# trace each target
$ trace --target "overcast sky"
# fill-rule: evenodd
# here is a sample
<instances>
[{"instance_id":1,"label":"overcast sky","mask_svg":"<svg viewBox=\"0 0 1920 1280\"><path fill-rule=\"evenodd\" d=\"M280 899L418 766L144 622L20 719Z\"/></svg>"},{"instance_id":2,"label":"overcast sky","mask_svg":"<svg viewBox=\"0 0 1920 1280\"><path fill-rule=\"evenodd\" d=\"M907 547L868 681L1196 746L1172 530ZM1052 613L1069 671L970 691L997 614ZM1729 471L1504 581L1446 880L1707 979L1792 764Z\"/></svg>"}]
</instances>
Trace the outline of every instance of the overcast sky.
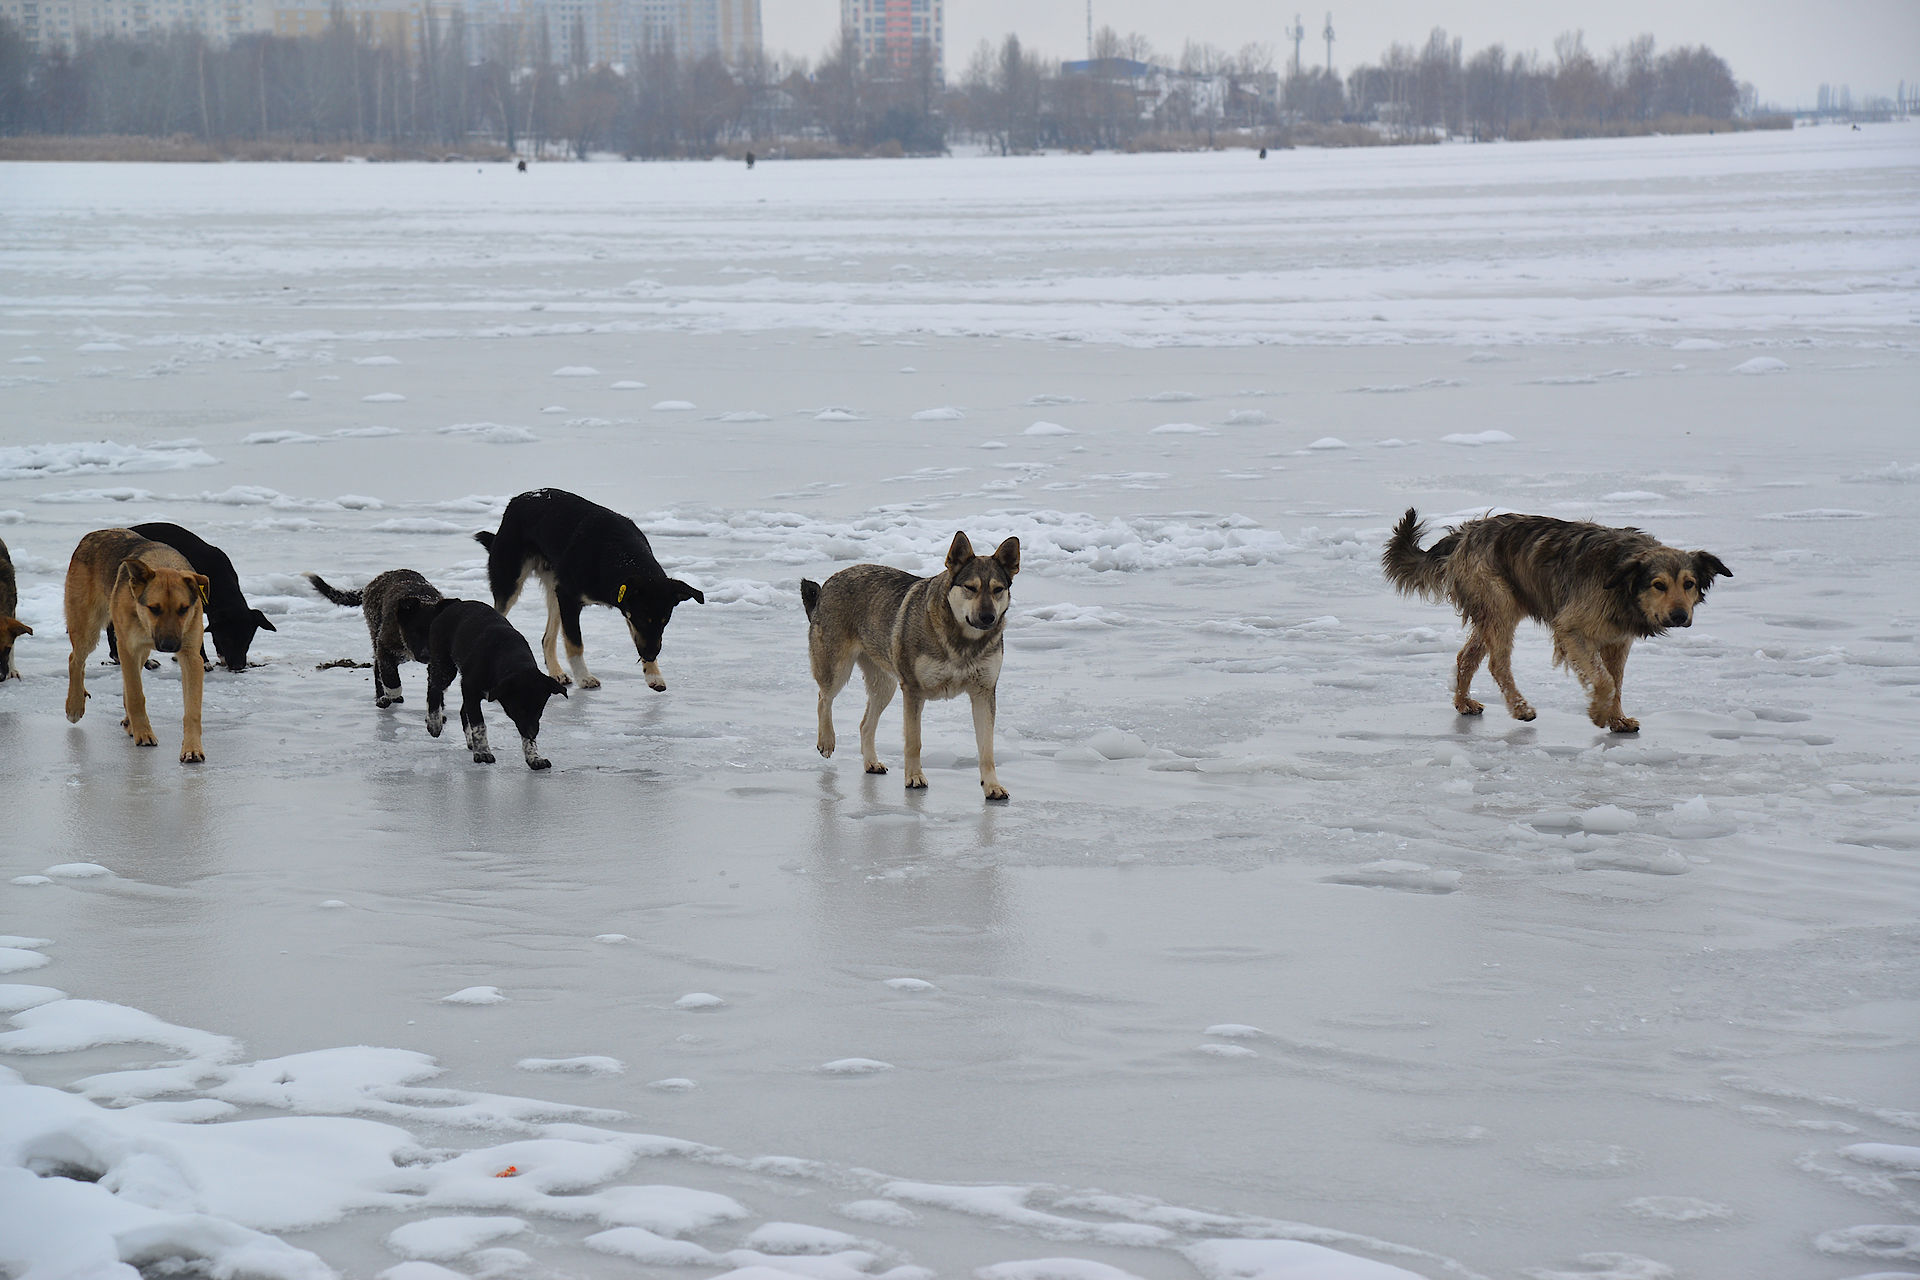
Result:
<instances>
[{"instance_id":1,"label":"overcast sky","mask_svg":"<svg viewBox=\"0 0 1920 1280\"><path fill-rule=\"evenodd\" d=\"M1920 80L1920 0L1517 0L1367 0L1333 7L1334 68L1343 75L1359 63L1375 61L1392 41L1420 45L1435 25L1462 39L1467 56L1491 43L1549 54L1557 33L1584 29L1588 48L1599 55L1642 32L1653 34L1658 48L1705 43L1728 61L1737 77L1755 84L1762 100L1787 105L1812 105L1819 83L1850 84L1855 97L1894 93L1900 80ZM1171 57L1188 38L1234 51L1250 41L1272 44L1280 63L1291 59L1291 47L1284 34L1297 9L1281 0L1093 0L1094 25L1141 33ZM946 0L947 72L957 77L980 39L998 42L1010 31L1041 53L1066 59L1085 56L1086 0ZM761 0L767 49L815 59L830 44L839 23L839 0ZM1301 60L1324 66L1327 0L1317 0L1318 8L1298 10L1309 33Z\"/></svg>"}]
</instances>

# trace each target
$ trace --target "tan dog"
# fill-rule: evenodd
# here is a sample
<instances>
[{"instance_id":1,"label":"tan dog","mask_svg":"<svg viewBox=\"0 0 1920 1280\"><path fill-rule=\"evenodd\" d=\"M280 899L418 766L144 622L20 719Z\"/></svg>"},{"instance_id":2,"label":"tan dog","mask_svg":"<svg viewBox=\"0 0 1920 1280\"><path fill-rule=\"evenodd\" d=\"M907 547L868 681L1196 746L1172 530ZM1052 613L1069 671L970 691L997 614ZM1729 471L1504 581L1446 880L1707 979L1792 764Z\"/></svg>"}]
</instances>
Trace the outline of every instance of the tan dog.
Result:
<instances>
[{"instance_id":1,"label":"tan dog","mask_svg":"<svg viewBox=\"0 0 1920 1280\"><path fill-rule=\"evenodd\" d=\"M859 665L869 697L859 728L866 772L886 773L874 743L878 719L898 688L904 696L905 787L920 790L928 785L921 767L921 714L925 701L970 696L982 786L988 800L1006 800L1009 794L996 777L993 736L1011 579L1019 570L1020 546L1016 536L1005 539L991 556L976 555L964 531L954 536L942 573L925 579L888 566L863 563L833 574L824 585L802 579L802 602L809 620L810 665L819 688L817 750L829 758L836 746L831 703Z\"/></svg>"},{"instance_id":2,"label":"tan dog","mask_svg":"<svg viewBox=\"0 0 1920 1280\"><path fill-rule=\"evenodd\" d=\"M78 724L86 710L85 665L110 620L118 637L126 714L120 724L139 746L155 746L158 742L147 715L142 678L143 663L153 651L189 655L179 666L184 697L182 763L203 762L201 710L205 670L202 663L190 659L200 651L209 578L194 571L182 553L124 528L91 532L81 539L71 560L65 586L66 624L71 646L66 714L69 721Z\"/></svg>"},{"instance_id":3,"label":"tan dog","mask_svg":"<svg viewBox=\"0 0 1920 1280\"><path fill-rule=\"evenodd\" d=\"M1517 688L1511 672L1512 641L1519 621L1528 617L1544 623L1552 630L1554 664L1570 667L1589 692L1588 716L1595 725L1620 734L1638 731L1638 721L1625 715L1620 702L1625 663L1633 640L1688 626L1715 577L1733 574L1713 553L1668 547L1642 531L1533 515L1505 514L1468 521L1421 550L1425 527L1411 507L1398 523L1381 556L1384 575L1401 592L1452 602L1471 631L1457 658L1453 706L1462 715L1480 715L1484 706L1470 696L1470 684L1484 658L1513 718L1530 722L1537 714Z\"/></svg>"}]
</instances>

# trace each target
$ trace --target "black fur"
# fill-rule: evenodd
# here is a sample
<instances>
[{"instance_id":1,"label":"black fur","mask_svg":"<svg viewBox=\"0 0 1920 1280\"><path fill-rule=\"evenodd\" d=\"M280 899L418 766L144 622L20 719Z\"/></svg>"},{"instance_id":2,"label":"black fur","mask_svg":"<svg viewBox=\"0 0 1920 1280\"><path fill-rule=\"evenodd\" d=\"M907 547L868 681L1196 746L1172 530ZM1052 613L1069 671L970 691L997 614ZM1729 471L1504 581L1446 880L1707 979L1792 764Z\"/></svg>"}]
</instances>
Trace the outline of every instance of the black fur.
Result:
<instances>
[{"instance_id":1,"label":"black fur","mask_svg":"<svg viewBox=\"0 0 1920 1280\"><path fill-rule=\"evenodd\" d=\"M704 604L704 594L685 582L669 577L658 563L643 532L632 519L564 490L542 489L519 494L509 502L497 533L478 532L475 537L488 551L488 575L496 609L506 613L529 573L551 578L558 602L559 622L572 654L581 649L580 613L586 603L618 608L631 626L642 663L656 662L674 607L690 599Z\"/></svg>"},{"instance_id":2,"label":"black fur","mask_svg":"<svg viewBox=\"0 0 1920 1280\"><path fill-rule=\"evenodd\" d=\"M810 623L813 619L820 597L822 588L820 584L808 579L802 579L800 585L801 596L805 615Z\"/></svg>"},{"instance_id":3,"label":"black fur","mask_svg":"<svg viewBox=\"0 0 1920 1280\"><path fill-rule=\"evenodd\" d=\"M183 555L195 571L210 579L204 613L207 628L223 664L232 672L244 671L248 664L248 652L259 630L278 630L265 614L250 605L243 594L235 568L226 553L183 527L164 521L131 526L132 531L147 539L167 545ZM109 660L118 662L117 642L111 625L107 629ZM206 661L203 644L201 658Z\"/></svg>"},{"instance_id":4,"label":"black fur","mask_svg":"<svg viewBox=\"0 0 1920 1280\"><path fill-rule=\"evenodd\" d=\"M457 599L425 600L412 596L399 601L395 609L410 649L428 654L427 729L436 738L444 723L444 694L458 674L463 698L459 716L475 763L493 763L482 712L483 701L497 701L521 734L526 762L534 771L550 768L550 761L538 755L537 739L543 711L552 694L567 695L564 686L539 670L525 638L497 611L481 602Z\"/></svg>"}]
</instances>

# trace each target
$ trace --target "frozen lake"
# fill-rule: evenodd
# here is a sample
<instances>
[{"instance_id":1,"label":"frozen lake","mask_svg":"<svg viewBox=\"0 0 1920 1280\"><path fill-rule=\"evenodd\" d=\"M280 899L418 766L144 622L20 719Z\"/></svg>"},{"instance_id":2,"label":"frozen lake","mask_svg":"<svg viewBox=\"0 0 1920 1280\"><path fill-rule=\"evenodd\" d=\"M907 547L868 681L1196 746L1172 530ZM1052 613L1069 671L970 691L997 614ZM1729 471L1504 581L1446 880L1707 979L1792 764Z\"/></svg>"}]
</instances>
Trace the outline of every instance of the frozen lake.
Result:
<instances>
[{"instance_id":1,"label":"frozen lake","mask_svg":"<svg viewBox=\"0 0 1920 1280\"><path fill-rule=\"evenodd\" d=\"M0 686L0 1272L40 1279L186 1257L243 1277L979 1276L986 1280L1687 1280L1920 1276L1920 556L1920 126L1730 136L1350 152L732 165L0 167L0 530L20 574L20 680ZM550 484L633 514L668 570L707 593L675 614L652 693L615 614L587 612L587 658L606 686L550 705L540 742L554 770L482 765L423 730L425 668L402 667L405 704L376 711L365 662L365 624L308 589L411 566L451 595L486 596L480 547L510 495ZM1636 645L1624 688L1637 737L1600 733L1539 627L1521 629L1514 667L1538 720L1452 713L1453 616L1388 589L1376 556L1409 504L1438 525L1499 508L1634 525L1731 565L1691 630ZM819 759L798 581L866 560L933 573L953 533L1022 539L996 741L1009 806L982 803L964 702L928 708L925 793L858 770L858 682L838 704L842 752ZM120 734L118 673L92 666L90 715L65 723L62 577L82 533L172 519L225 547L276 630L255 641L256 670L207 677L205 766L178 765L179 681L171 664L146 678L160 750L138 751ZM534 592L511 615L536 646L546 615ZM899 702L881 720L882 758L899 761Z\"/></svg>"}]
</instances>

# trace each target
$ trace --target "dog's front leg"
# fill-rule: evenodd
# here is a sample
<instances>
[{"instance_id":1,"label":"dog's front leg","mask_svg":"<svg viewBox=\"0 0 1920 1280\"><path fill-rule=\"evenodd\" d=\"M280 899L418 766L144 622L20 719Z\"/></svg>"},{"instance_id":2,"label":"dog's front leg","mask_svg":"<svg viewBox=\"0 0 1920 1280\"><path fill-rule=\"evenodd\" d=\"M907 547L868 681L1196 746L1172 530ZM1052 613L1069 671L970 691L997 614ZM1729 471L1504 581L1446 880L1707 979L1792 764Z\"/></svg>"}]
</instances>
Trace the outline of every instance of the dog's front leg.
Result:
<instances>
[{"instance_id":1,"label":"dog's front leg","mask_svg":"<svg viewBox=\"0 0 1920 1280\"><path fill-rule=\"evenodd\" d=\"M180 666L183 695L183 743L179 759L183 763L199 763L205 760L202 739L202 706L205 676L210 667L194 660L191 655L198 651L204 632L196 633L190 632L180 652L189 656Z\"/></svg>"},{"instance_id":2,"label":"dog's front leg","mask_svg":"<svg viewBox=\"0 0 1920 1280\"><path fill-rule=\"evenodd\" d=\"M1006 801L1010 795L997 778L993 750L993 743L996 714L996 689L971 691L971 703L980 773L980 781L987 799L991 801Z\"/></svg>"},{"instance_id":3,"label":"dog's front leg","mask_svg":"<svg viewBox=\"0 0 1920 1280\"><path fill-rule=\"evenodd\" d=\"M539 754L536 738L522 736L524 758L529 768L539 772L551 768L551 762Z\"/></svg>"},{"instance_id":4,"label":"dog's front leg","mask_svg":"<svg viewBox=\"0 0 1920 1280\"><path fill-rule=\"evenodd\" d=\"M479 697L463 691L463 703L460 714L468 749L472 752L473 762L491 764L496 760L490 750Z\"/></svg>"},{"instance_id":5,"label":"dog's front leg","mask_svg":"<svg viewBox=\"0 0 1920 1280\"><path fill-rule=\"evenodd\" d=\"M1624 680L1624 668L1631 645L1631 639L1602 647L1600 651L1600 659L1612 681L1612 693L1611 702L1606 712L1606 726L1614 733L1628 733L1637 732L1640 726L1637 719L1626 716L1623 711L1621 699Z\"/></svg>"},{"instance_id":6,"label":"dog's front leg","mask_svg":"<svg viewBox=\"0 0 1920 1280\"><path fill-rule=\"evenodd\" d=\"M1599 727L1613 729L1613 709L1617 701L1618 687L1600 654L1583 636L1556 636L1556 645L1563 654L1567 665L1572 669L1589 692L1588 714L1590 721Z\"/></svg>"},{"instance_id":7,"label":"dog's front leg","mask_svg":"<svg viewBox=\"0 0 1920 1280\"><path fill-rule=\"evenodd\" d=\"M148 654L132 645L124 645L123 649L121 670L123 682L123 696L125 712L121 725L138 746L157 746L157 738L148 718L142 678L143 662Z\"/></svg>"},{"instance_id":8,"label":"dog's front leg","mask_svg":"<svg viewBox=\"0 0 1920 1280\"><path fill-rule=\"evenodd\" d=\"M921 752L922 744L921 721L925 700L916 690L903 688L904 749L905 787L910 790L927 788L928 783L921 767Z\"/></svg>"}]
</instances>

